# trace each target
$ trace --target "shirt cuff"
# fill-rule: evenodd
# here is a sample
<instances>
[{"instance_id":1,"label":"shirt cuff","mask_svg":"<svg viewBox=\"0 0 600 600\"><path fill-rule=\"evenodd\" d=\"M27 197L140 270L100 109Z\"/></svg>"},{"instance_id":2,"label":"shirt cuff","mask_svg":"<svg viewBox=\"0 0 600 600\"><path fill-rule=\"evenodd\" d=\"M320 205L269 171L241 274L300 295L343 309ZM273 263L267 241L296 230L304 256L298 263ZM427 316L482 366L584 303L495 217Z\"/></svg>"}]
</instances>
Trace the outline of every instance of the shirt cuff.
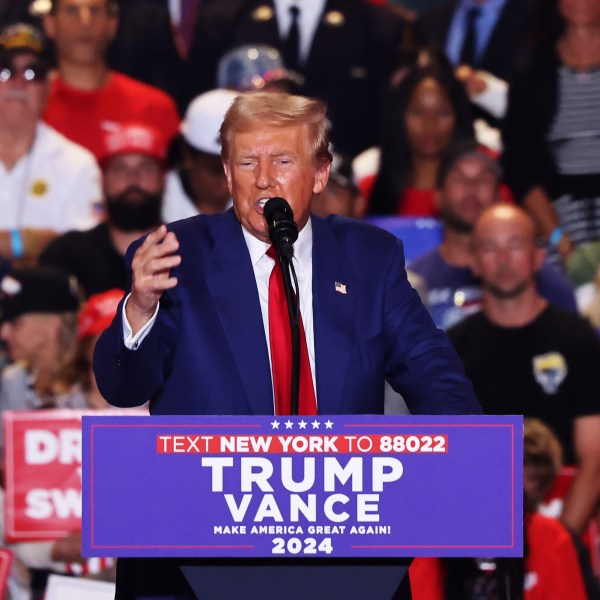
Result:
<instances>
[{"instance_id":1,"label":"shirt cuff","mask_svg":"<svg viewBox=\"0 0 600 600\"><path fill-rule=\"evenodd\" d=\"M486 83L486 90L472 97L473 102L488 112L493 116L497 118L501 118L505 115L507 106L508 87L508 83L486 71L478 71L477 75L481 77Z\"/></svg>"},{"instance_id":2,"label":"shirt cuff","mask_svg":"<svg viewBox=\"0 0 600 600\"><path fill-rule=\"evenodd\" d=\"M158 302L155 312L147 323L134 335L131 327L127 319L126 312L126 306L131 294L128 294L122 307L123 337L125 347L130 350L137 350L140 345L149 333L156 319L160 304Z\"/></svg>"}]
</instances>

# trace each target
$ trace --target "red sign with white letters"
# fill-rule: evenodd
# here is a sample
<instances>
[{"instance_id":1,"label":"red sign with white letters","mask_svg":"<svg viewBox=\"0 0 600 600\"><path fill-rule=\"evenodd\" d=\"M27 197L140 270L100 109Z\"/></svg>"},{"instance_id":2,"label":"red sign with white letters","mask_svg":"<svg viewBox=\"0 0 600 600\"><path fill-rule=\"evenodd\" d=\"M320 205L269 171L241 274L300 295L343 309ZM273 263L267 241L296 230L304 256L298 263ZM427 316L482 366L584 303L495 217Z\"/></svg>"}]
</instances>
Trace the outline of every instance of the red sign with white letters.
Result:
<instances>
[{"instance_id":1,"label":"red sign with white letters","mask_svg":"<svg viewBox=\"0 0 600 600\"><path fill-rule=\"evenodd\" d=\"M5 485L5 535L8 542L34 541L59 539L70 533L81 531L82 496L81 473L81 415L124 414L118 411L43 410L39 411L8 411L3 414L4 438Z\"/></svg>"}]
</instances>

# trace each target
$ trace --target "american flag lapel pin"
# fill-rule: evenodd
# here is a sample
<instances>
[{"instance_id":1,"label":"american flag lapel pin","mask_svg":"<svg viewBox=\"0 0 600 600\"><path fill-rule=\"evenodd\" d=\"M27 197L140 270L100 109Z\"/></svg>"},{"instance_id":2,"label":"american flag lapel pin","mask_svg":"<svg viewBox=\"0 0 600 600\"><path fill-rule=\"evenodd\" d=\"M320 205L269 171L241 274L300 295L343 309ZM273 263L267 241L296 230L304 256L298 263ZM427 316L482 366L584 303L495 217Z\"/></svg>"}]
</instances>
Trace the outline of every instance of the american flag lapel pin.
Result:
<instances>
[{"instance_id":1,"label":"american flag lapel pin","mask_svg":"<svg viewBox=\"0 0 600 600\"><path fill-rule=\"evenodd\" d=\"M335 291L341 294L347 295L347 285L343 283L336 281L335 284Z\"/></svg>"}]
</instances>

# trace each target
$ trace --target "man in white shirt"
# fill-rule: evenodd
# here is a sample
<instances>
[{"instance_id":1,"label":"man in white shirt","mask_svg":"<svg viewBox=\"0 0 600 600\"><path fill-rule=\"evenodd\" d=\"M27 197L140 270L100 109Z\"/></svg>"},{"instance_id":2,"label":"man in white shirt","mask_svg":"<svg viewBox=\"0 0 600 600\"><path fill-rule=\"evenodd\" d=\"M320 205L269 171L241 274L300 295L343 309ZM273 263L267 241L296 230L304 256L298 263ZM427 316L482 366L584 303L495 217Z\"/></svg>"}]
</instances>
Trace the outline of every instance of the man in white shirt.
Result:
<instances>
[{"instance_id":1,"label":"man in white shirt","mask_svg":"<svg viewBox=\"0 0 600 600\"><path fill-rule=\"evenodd\" d=\"M71 142L40 120L48 97L48 67L43 58L43 41L39 32L30 26L18 24L4 30L0 35L0 256L25 264L34 262L47 243L59 233L72 229L84 229L96 223L101 215L100 173L94 157L85 149Z\"/></svg>"}]
</instances>

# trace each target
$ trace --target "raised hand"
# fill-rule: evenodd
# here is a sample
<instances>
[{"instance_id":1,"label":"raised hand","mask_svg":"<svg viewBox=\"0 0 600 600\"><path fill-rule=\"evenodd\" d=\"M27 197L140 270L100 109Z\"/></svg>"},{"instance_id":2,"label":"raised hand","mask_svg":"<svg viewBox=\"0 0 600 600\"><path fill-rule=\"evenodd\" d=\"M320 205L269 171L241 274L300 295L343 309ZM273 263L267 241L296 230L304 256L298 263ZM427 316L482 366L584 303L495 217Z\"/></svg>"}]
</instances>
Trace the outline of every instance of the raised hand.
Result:
<instances>
[{"instance_id":1,"label":"raised hand","mask_svg":"<svg viewBox=\"0 0 600 600\"><path fill-rule=\"evenodd\" d=\"M162 225L148 236L135 253L132 262L133 276L131 294L126 307L126 315L134 334L150 320L164 291L177 286L177 278L170 275L170 270L180 264L182 258L177 252L179 248L179 243L174 233L168 231L166 225Z\"/></svg>"}]
</instances>

